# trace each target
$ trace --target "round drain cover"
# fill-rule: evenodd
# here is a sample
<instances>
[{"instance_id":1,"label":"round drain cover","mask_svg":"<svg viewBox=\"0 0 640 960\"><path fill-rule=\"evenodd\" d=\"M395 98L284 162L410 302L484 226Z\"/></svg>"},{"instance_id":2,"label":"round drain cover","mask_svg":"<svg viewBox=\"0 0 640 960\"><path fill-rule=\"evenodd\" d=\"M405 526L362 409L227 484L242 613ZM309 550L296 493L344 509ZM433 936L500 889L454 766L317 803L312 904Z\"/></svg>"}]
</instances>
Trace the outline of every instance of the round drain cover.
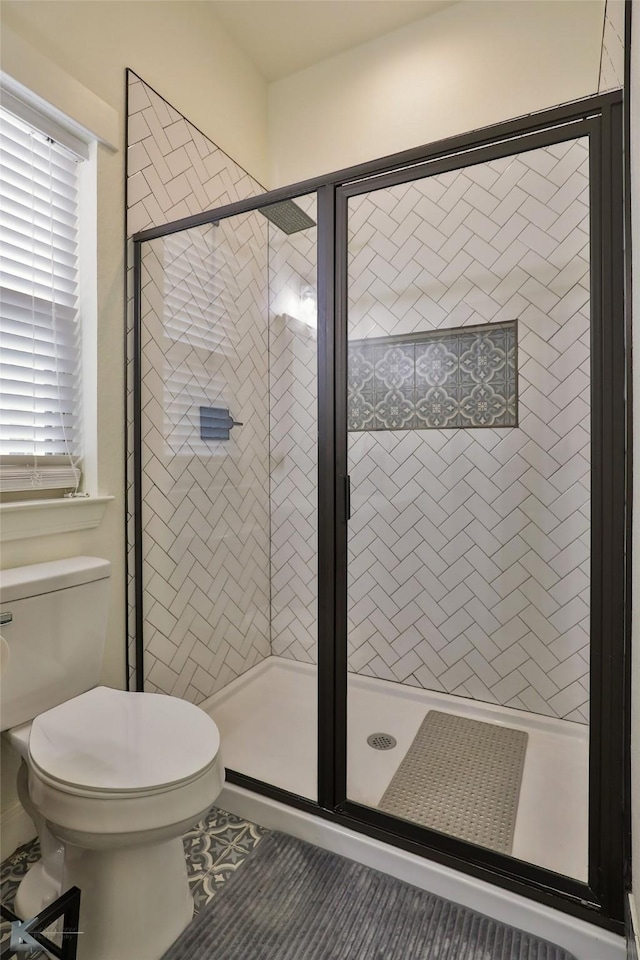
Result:
<instances>
[{"instance_id":1,"label":"round drain cover","mask_svg":"<svg viewBox=\"0 0 640 960\"><path fill-rule=\"evenodd\" d=\"M398 744L395 738L389 734L378 732L370 735L367 739L368 745L378 750L388 750L393 748Z\"/></svg>"}]
</instances>

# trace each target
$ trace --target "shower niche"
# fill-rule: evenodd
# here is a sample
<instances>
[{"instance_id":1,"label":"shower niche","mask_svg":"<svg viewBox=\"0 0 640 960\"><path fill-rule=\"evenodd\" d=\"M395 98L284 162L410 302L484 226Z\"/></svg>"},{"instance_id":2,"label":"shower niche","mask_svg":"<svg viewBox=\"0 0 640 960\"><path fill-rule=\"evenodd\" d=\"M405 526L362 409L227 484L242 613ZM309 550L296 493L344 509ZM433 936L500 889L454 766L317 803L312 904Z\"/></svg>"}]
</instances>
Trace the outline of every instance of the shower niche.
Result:
<instances>
[{"instance_id":1,"label":"shower niche","mask_svg":"<svg viewBox=\"0 0 640 960\"><path fill-rule=\"evenodd\" d=\"M135 236L137 387L137 576L142 628L136 637L138 685L185 697L203 706L220 726L227 780L617 930L621 921L624 830L619 815L624 783L624 356L620 97L608 94L279 190L146 231ZM193 661L189 676L170 681L157 665Z\"/></svg>"}]
</instances>

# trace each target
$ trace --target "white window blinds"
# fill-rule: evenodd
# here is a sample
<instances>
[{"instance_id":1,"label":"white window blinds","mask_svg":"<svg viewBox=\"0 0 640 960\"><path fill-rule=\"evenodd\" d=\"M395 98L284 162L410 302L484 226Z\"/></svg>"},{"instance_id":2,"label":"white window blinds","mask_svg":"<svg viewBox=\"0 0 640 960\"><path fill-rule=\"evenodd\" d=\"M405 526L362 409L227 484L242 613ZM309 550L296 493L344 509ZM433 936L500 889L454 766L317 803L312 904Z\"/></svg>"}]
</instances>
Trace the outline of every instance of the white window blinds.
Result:
<instances>
[{"instance_id":1,"label":"white window blinds","mask_svg":"<svg viewBox=\"0 0 640 960\"><path fill-rule=\"evenodd\" d=\"M11 489L77 487L79 459L81 455L81 397L78 263L78 158L65 148L0 108L0 453L4 456L0 472L0 488ZM53 463L44 458L63 457ZM25 470L29 457L32 467Z\"/></svg>"}]
</instances>

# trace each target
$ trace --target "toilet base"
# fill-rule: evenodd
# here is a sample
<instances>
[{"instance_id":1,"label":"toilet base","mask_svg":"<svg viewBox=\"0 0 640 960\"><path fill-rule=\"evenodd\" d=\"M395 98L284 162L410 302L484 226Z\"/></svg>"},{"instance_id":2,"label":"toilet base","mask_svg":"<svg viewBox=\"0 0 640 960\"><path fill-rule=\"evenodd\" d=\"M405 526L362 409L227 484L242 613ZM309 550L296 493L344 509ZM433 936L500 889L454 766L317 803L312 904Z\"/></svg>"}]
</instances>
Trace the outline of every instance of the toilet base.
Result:
<instances>
[{"instance_id":1,"label":"toilet base","mask_svg":"<svg viewBox=\"0 0 640 960\"><path fill-rule=\"evenodd\" d=\"M89 849L66 845L65 858L64 889L76 885L81 890L78 953L79 960L158 960L183 931L192 918L194 906L189 887L182 839L178 838L133 847L110 849Z\"/></svg>"},{"instance_id":2,"label":"toilet base","mask_svg":"<svg viewBox=\"0 0 640 960\"><path fill-rule=\"evenodd\" d=\"M60 877L51 876L47 871L44 861L42 860L32 866L21 881L16 893L14 904L14 912L23 919L29 919L39 913L52 902L59 897L62 891Z\"/></svg>"}]
</instances>

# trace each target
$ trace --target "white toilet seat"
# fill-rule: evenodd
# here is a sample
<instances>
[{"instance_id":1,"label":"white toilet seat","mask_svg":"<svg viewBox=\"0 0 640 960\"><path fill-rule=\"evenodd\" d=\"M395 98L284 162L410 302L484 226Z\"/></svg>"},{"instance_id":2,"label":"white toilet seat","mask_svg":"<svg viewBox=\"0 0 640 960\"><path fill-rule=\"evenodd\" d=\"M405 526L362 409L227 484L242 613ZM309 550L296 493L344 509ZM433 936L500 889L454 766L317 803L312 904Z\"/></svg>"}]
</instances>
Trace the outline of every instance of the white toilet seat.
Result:
<instances>
[{"instance_id":1,"label":"white toilet seat","mask_svg":"<svg viewBox=\"0 0 640 960\"><path fill-rule=\"evenodd\" d=\"M118 835L157 832L196 822L209 808L222 789L224 778L218 730L213 720L198 707L177 698L159 694L127 692L98 686L36 717L30 728L28 754L29 795L57 837L75 840L89 846L99 846Z\"/></svg>"},{"instance_id":2,"label":"white toilet seat","mask_svg":"<svg viewBox=\"0 0 640 960\"><path fill-rule=\"evenodd\" d=\"M50 786L77 796L110 797L142 797L173 790L198 779L217 761L220 743L219 734L214 721L199 708L183 700L160 694L136 693L97 687L40 715L33 720L29 740L29 760L32 771Z\"/></svg>"}]
</instances>

